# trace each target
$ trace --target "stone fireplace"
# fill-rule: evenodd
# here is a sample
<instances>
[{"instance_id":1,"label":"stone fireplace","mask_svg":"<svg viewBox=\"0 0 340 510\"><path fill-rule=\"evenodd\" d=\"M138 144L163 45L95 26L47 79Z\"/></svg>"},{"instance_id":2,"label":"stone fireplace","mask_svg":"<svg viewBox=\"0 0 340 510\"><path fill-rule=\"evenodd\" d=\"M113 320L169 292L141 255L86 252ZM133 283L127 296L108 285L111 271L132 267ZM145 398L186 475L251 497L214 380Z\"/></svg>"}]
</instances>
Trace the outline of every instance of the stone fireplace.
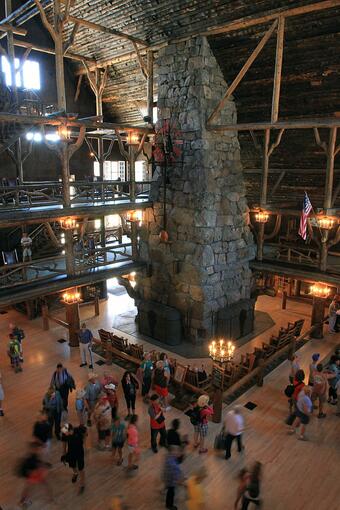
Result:
<instances>
[{"instance_id":1,"label":"stone fireplace","mask_svg":"<svg viewBox=\"0 0 340 510\"><path fill-rule=\"evenodd\" d=\"M167 170L166 202L168 242L162 242L158 236L163 227L163 208L164 192L162 168L157 168L153 178L152 191L153 209L148 211L141 233L141 258L148 263L148 272L140 277L137 285L140 332L148 334L157 331L158 339L169 343L169 331L174 344L184 339L199 343L218 333L227 335L246 334L252 329L255 300L251 298L252 276L248 261L255 257L255 247L248 223L249 219L244 186L239 144L236 132L214 132L206 129L206 120L224 93L227 86L220 69L211 51L206 37L199 37L185 42L173 44L161 49L156 63L159 77L158 98L158 119L171 119L175 123L182 141L181 154ZM220 123L236 122L236 107L232 100L227 103L220 116Z\"/></svg>"}]
</instances>

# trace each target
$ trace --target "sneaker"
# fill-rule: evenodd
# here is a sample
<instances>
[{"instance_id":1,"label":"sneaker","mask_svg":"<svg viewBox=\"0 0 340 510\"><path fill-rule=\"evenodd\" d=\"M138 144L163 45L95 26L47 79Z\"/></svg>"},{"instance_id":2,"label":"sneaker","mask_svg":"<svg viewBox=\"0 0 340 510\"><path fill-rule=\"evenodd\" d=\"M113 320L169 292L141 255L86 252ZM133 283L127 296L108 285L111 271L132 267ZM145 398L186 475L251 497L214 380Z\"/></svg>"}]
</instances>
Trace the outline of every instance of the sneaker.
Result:
<instances>
[{"instance_id":1,"label":"sneaker","mask_svg":"<svg viewBox=\"0 0 340 510\"><path fill-rule=\"evenodd\" d=\"M27 499L20 501L19 506L23 509L25 509L32 505L32 501L28 499Z\"/></svg>"},{"instance_id":2,"label":"sneaker","mask_svg":"<svg viewBox=\"0 0 340 510\"><path fill-rule=\"evenodd\" d=\"M206 448L202 449L199 450L199 454L204 454L208 452L208 449Z\"/></svg>"},{"instance_id":3,"label":"sneaker","mask_svg":"<svg viewBox=\"0 0 340 510\"><path fill-rule=\"evenodd\" d=\"M91 363L89 366L90 371L91 370L93 370L93 366Z\"/></svg>"},{"instance_id":4,"label":"sneaker","mask_svg":"<svg viewBox=\"0 0 340 510\"><path fill-rule=\"evenodd\" d=\"M76 483L76 482L78 478L78 474L73 474L72 479L71 478L72 483Z\"/></svg>"},{"instance_id":5,"label":"sneaker","mask_svg":"<svg viewBox=\"0 0 340 510\"><path fill-rule=\"evenodd\" d=\"M324 413L319 413L318 416L318 418L325 418L326 416L326 414Z\"/></svg>"},{"instance_id":6,"label":"sneaker","mask_svg":"<svg viewBox=\"0 0 340 510\"><path fill-rule=\"evenodd\" d=\"M139 466L134 464L133 466L132 464L132 469L135 470L139 468Z\"/></svg>"},{"instance_id":7,"label":"sneaker","mask_svg":"<svg viewBox=\"0 0 340 510\"><path fill-rule=\"evenodd\" d=\"M87 363L82 363L78 366L82 367L87 366Z\"/></svg>"},{"instance_id":8,"label":"sneaker","mask_svg":"<svg viewBox=\"0 0 340 510\"><path fill-rule=\"evenodd\" d=\"M90 427L92 426L92 423L90 419L88 420L87 421L87 426Z\"/></svg>"},{"instance_id":9,"label":"sneaker","mask_svg":"<svg viewBox=\"0 0 340 510\"><path fill-rule=\"evenodd\" d=\"M171 410L173 408L171 406L167 406L165 409L166 412L167 410L167 412Z\"/></svg>"},{"instance_id":10,"label":"sneaker","mask_svg":"<svg viewBox=\"0 0 340 510\"><path fill-rule=\"evenodd\" d=\"M79 495L83 494L85 490L85 487L83 486L81 486L79 490Z\"/></svg>"},{"instance_id":11,"label":"sneaker","mask_svg":"<svg viewBox=\"0 0 340 510\"><path fill-rule=\"evenodd\" d=\"M152 448L152 450L154 453L158 453L158 449L156 448Z\"/></svg>"},{"instance_id":12,"label":"sneaker","mask_svg":"<svg viewBox=\"0 0 340 510\"><path fill-rule=\"evenodd\" d=\"M298 440L304 441L308 441L309 440L305 437L307 436L301 435L298 437Z\"/></svg>"},{"instance_id":13,"label":"sneaker","mask_svg":"<svg viewBox=\"0 0 340 510\"><path fill-rule=\"evenodd\" d=\"M131 415L132 414L129 414L125 417L125 421L128 421L130 419Z\"/></svg>"},{"instance_id":14,"label":"sneaker","mask_svg":"<svg viewBox=\"0 0 340 510\"><path fill-rule=\"evenodd\" d=\"M123 459L119 460L118 460L116 464L118 465L116 466L121 466L123 462Z\"/></svg>"}]
</instances>

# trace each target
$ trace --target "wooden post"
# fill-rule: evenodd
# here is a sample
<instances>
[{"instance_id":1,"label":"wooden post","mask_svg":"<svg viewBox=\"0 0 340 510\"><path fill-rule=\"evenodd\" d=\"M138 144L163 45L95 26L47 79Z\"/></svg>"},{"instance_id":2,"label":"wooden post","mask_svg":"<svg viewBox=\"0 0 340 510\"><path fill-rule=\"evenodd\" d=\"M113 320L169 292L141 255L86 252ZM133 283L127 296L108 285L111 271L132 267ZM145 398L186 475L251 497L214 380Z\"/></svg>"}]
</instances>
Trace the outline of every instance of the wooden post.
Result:
<instances>
[{"instance_id":1,"label":"wooden post","mask_svg":"<svg viewBox=\"0 0 340 510\"><path fill-rule=\"evenodd\" d=\"M287 299L287 292L288 291L284 290L282 292L282 309L284 310L286 309Z\"/></svg>"},{"instance_id":2,"label":"wooden post","mask_svg":"<svg viewBox=\"0 0 340 510\"><path fill-rule=\"evenodd\" d=\"M42 304L42 312L43 326L43 330L47 331L48 329L49 331L49 326L48 311L48 307L45 303L43 306Z\"/></svg>"},{"instance_id":3,"label":"wooden post","mask_svg":"<svg viewBox=\"0 0 340 510\"><path fill-rule=\"evenodd\" d=\"M75 347L79 346L79 342L78 333L80 329L79 305L78 303L66 304L65 302L66 320L67 324L68 322L69 336L69 343L70 347Z\"/></svg>"},{"instance_id":4,"label":"wooden post","mask_svg":"<svg viewBox=\"0 0 340 510\"><path fill-rule=\"evenodd\" d=\"M147 51L147 116L151 118L151 123L153 123L153 80L154 76L153 69L153 52L151 51Z\"/></svg>"},{"instance_id":5,"label":"wooden post","mask_svg":"<svg viewBox=\"0 0 340 510\"><path fill-rule=\"evenodd\" d=\"M264 235L265 223L260 223L258 228L257 239L257 259L260 261L264 260L263 259L263 255Z\"/></svg>"},{"instance_id":6,"label":"wooden post","mask_svg":"<svg viewBox=\"0 0 340 510\"><path fill-rule=\"evenodd\" d=\"M131 250L132 254L132 258L133 260L137 260L138 258L138 251L137 226L137 222L133 221L131 223L131 240L132 248Z\"/></svg>"},{"instance_id":7,"label":"wooden post","mask_svg":"<svg viewBox=\"0 0 340 510\"><path fill-rule=\"evenodd\" d=\"M65 230L65 246L66 268L66 272L68 276L70 276L74 275L75 270L74 263L73 240L73 230Z\"/></svg>"},{"instance_id":8,"label":"wooden post","mask_svg":"<svg viewBox=\"0 0 340 510\"><path fill-rule=\"evenodd\" d=\"M311 326L315 325L316 324L320 324L320 326L315 329L311 334L310 337L313 338L318 339L322 339L323 337L323 326L322 322L324 319L325 304L325 300L323 298L313 297L313 304L311 320Z\"/></svg>"},{"instance_id":9,"label":"wooden post","mask_svg":"<svg viewBox=\"0 0 340 510\"><path fill-rule=\"evenodd\" d=\"M63 201L64 207L71 207L70 184L70 178L69 161L68 144L67 140L60 140L60 150L59 154L61 162L62 172L63 194Z\"/></svg>"},{"instance_id":10,"label":"wooden post","mask_svg":"<svg viewBox=\"0 0 340 510\"><path fill-rule=\"evenodd\" d=\"M324 210L327 215L327 210L331 208L332 206L333 180L334 182L334 165L336 145L337 133L337 128L333 126L330 130L329 137L328 150L327 157L326 180L325 186L324 205Z\"/></svg>"},{"instance_id":11,"label":"wooden post","mask_svg":"<svg viewBox=\"0 0 340 510\"><path fill-rule=\"evenodd\" d=\"M278 119L280 94L281 82L282 70L283 54L284 40L285 18L280 15L278 24L277 35L276 55L275 66L274 79L273 90L272 105L271 118L271 122L275 123Z\"/></svg>"},{"instance_id":12,"label":"wooden post","mask_svg":"<svg viewBox=\"0 0 340 510\"><path fill-rule=\"evenodd\" d=\"M135 156L134 149L132 145L129 145L128 151L129 157L128 159L129 169L130 193L130 200L131 202L135 202L136 198L136 194L135 173Z\"/></svg>"},{"instance_id":13,"label":"wooden post","mask_svg":"<svg viewBox=\"0 0 340 510\"><path fill-rule=\"evenodd\" d=\"M328 253L328 236L329 232L327 231L322 233L320 248L320 270L323 271L327 271Z\"/></svg>"},{"instance_id":14,"label":"wooden post","mask_svg":"<svg viewBox=\"0 0 340 510\"><path fill-rule=\"evenodd\" d=\"M265 129L262 159L262 175L261 192L260 203L261 207L266 207L267 199L268 176L269 172L269 153L270 133L270 129Z\"/></svg>"},{"instance_id":15,"label":"wooden post","mask_svg":"<svg viewBox=\"0 0 340 510\"><path fill-rule=\"evenodd\" d=\"M301 292L301 280L296 280L295 278L294 282L293 295L297 297L299 297Z\"/></svg>"},{"instance_id":16,"label":"wooden post","mask_svg":"<svg viewBox=\"0 0 340 510\"><path fill-rule=\"evenodd\" d=\"M258 367L259 369L256 380L257 384L257 386L261 387L263 386L264 374L264 359L262 358L260 358L258 362Z\"/></svg>"},{"instance_id":17,"label":"wooden post","mask_svg":"<svg viewBox=\"0 0 340 510\"><path fill-rule=\"evenodd\" d=\"M214 412L212 418L213 423L220 423L222 418L222 400L223 396L222 389L220 388L216 388L214 389L213 400L213 408Z\"/></svg>"},{"instance_id":18,"label":"wooden post","mask_svg":"<svg viewBox=\"0 0 340 510\"><path fill-rule=\"evenodd\" d=\"M63 24L61 20L62 15L61 12L60 0L54 0L54 26L55 36L54 40L55 46L55 53L56 75L57 94L58 110L67 112L66 101L65 85L64 72L64 59L63 36Z\"/></svg>"}]
</instances>

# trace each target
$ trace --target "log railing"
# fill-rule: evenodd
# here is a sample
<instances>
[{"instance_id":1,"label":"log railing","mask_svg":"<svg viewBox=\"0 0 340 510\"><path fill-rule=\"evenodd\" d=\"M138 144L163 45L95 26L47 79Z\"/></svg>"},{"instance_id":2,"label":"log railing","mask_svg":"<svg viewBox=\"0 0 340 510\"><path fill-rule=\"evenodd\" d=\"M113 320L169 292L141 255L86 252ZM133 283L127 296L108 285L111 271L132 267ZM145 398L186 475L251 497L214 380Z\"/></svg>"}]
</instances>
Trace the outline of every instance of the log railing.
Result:
<instances>
[{"instance_id":1,"label":"log railing","mask_svg":"<svg viewBox=\"0 0 340 510\"><path fill-rule=\"evenodd\" d=\"M4 179L0 185L0 210L5 209L12 209L26 207L30 208L39 207L46 205L63 204L63 186L61 182L39 182L19 184ZM130 182L120 181L105 181L99 182L77 181L72 181L70 184L71 204L85 204L100 205L108 203L113 203L117 204L131 201L130 191L131 189ZM149 194L150 184L147 180L142 182L136 182L137 195L140 200L147 200Z\"/></svg>"}]
</instances>

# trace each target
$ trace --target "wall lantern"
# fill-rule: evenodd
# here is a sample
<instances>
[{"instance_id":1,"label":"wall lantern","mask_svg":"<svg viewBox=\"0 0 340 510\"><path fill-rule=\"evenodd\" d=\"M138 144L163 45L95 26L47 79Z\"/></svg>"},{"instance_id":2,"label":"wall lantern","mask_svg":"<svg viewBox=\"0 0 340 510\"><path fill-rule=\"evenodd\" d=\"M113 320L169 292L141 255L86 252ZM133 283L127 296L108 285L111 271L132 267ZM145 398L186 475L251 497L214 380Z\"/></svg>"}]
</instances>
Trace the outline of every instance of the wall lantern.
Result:
<instances>
[{"instance_id":1,"label":"wall lantern","mask_svg":"<svg viewBox=\"0 0 340 510\"><path fill-rule=\"evenodd\" d=\"M235 347L231 341L225 342L222 338L218 342L214 341L209 345L209 355L212 359L212 360L216 361L220 363L230 362L234 357Z\"/></svg>"},{"instance_id":2,"label":"wall lantern","mask_svg":"<svg viewBox=\"0 0 340 510\"><path fill-rule=\"evenodd\" d=\"M141 223L143 219L143 211L141 210L133 210L127 212L126 218L128 222L136 222Z\"/></svg>"},{"instance_id":3,"label":"wall lantern","mask_svg":"<svg viewBox=\"0 0 340 510\"><path fill-rule=\"evenodd\" d=\"M255 221L258 223L263 223L261 224L267 223L269 218L269 214L267 212L263 211L259 211L255 213Z\"/></svg>"},{"instance_id":4,"label":"wall lantern","mask_svg":"<svg viewBox=\"0 0 340 510\"><path fill-rule=\"evenodd\" d=\"M330 288L326 285L319 283L314 283L310 288L310 293L315 297L322 298L326 298L329 296L330 292Z\"/></svg>"},{"instance_id":5,"label":"wall lantern","mask_svg":"<svg viewBox=\"0 0 340 510\"><path fill-rule=\"evenodd\" d=\"M323 216L317 219L319 227L322 229L326 230L330 230L334 227L335 223L335 222L334 218L327 216Z\"/></svg>"},{"instance_id":6,"label":"wall lantern","mask_svg":"<svg viewBox=\"0 0 340 510\"><path fill-rule=\"evenodd\" d=\"M68 217L69 218L61 219L60 221L60 225L63 230L73 230L79 226L74 218Z\"/></svg>"},{"instance_id":7,"label":"wall lantern","mask_svg":"<svg viewBox=\"0 0 340 510\"><path fill-rule=\"evenodd\" d=\"M131 131L129 131L127 139L128 144L131 145L138 145L140 142L140 137L138 133Z\"/></svg>"},{"instance_id":8,"label":"wall lantern","mask_svg":"<svg viewBox=\"0 0 340 510\"><path fill-rule=\"evenodd\" d=\"M71 131L68 129L66 125L62 124L59 126L58 127L58 134L61 141L65 141L69 140L71 135Z\"/></svg>"}]
</instances>

